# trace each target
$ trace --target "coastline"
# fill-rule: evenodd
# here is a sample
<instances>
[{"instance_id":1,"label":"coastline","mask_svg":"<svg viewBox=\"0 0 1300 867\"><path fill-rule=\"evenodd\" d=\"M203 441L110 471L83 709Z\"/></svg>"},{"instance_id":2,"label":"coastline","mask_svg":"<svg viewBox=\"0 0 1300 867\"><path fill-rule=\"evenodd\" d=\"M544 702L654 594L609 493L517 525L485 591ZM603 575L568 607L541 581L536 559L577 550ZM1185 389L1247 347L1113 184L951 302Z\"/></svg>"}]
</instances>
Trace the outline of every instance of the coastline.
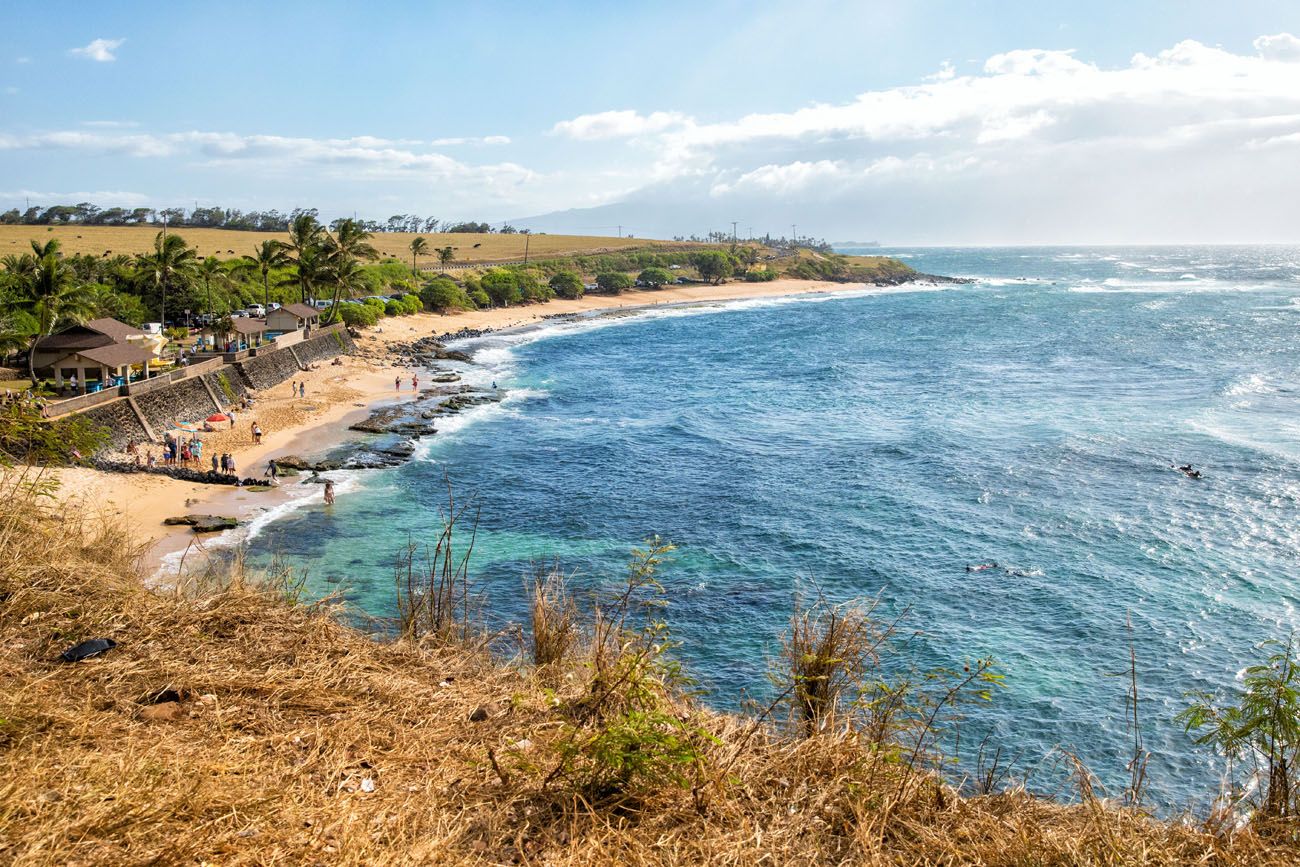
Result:
<instances>
[{"instance_id":1,"label":"coastline","mask_svg":"<svg viewBox=\"0 0 1300 867\"><path fill-rule=\"evenodd\" d=\"M291 381L257 393L254 409L240 413L236 428L205 435L205 457L227 450L236 456L241 475L259 477L270 459L291 454L316 455L339 443L366 436L346 429L374 409L415 398L411 390L395 391L392 380L399 375L406 385L415 369L395 361L388 353L392 344L463 331L509 332L531 327L559 317L616 313L632 314L656 308L862 290L870 285L798 280L780 280L762 284L692 285L570 300L556 299L546 304L442 314L426 313L384 320L382 325L364 332L357 342L357 355L343 357L342 365L326 365L297 377L307 384L307 399L291 397ZM130 521L143 545L142 566L146 574L158 575L168 557L189 557L227 534L196 535L186 526L164 526L164 518L192 513L227 515L247 524L261 514L317 493L301 493L295 479L263 493L225 486L186 482L159 475L110 473L87 468L57 468L45 472L60 483L56 496L64 503L78 502L99 511L108 520ZM256 418L266 432L260 445L254 445L247 427Z\"/></svg>"}]
</instances>

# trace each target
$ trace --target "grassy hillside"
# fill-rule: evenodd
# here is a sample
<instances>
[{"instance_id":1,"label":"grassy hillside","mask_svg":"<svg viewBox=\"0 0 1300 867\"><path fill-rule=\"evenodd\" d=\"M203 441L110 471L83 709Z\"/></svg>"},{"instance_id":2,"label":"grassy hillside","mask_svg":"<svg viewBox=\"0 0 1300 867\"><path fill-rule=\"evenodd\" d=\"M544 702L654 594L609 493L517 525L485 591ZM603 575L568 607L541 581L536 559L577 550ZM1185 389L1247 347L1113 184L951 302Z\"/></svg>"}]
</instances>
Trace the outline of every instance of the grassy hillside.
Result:
<instances>
[{"instance_id":1,"label":"grassy hillside","mask_svg":"<svg viewBox=\"0 0 1300 867\"><path fill-rule=\"evenodd\" d=\"M527 241L530 258L566 255L588 255L627 249L666 246L677 248L688 246L680 242L588 236L499 234L456 234L432 233L422 235L429 243L431 250L452 245L457 262L490 261L523 257ZM160 226L46 226L2 225L0 229L0 255L30 251L29 240L59 239L66 254L114 255L143 253L151 249ZM266 239L288 240L287 233L182 228L173 231L181 236L203 256L230 258L250 253ZM384 258L394 257L410 262L408 246L415 233L376 233L370 241ZM437 261L431 253L423 262Z\"/></svg>"},{"instance_id":2,"label":"grassy hillside","mask_svg":"<svg viewBox=\"0 0 1300 867\"><path fill-rule=\"evenodd\" d=\"M117 527L9 490L0 501L0 857L6 864L593 864L1122 864L1294 864L1300 852L1288 839L1162 822L1088 798L1079 806L1054 805L1015 791L964 798L845 717L807 732L785 726L780 715L755 720L708 713L673 691L677 673L660 655L654 619L619 621L616 598L600 620L587 620L550 584L536 597L552 617L543 651L570 650L544 667L492 657L456 621L436 620L456 598L438 589L414 612L409 638L379 641L339 623L328 606L298 604L293 580L212 582L184 591L146 591L133 566L133 547ZM59 662L60 650L98 636L118 642L102 657L76 663Z\"/></svg>"}]
</instances>

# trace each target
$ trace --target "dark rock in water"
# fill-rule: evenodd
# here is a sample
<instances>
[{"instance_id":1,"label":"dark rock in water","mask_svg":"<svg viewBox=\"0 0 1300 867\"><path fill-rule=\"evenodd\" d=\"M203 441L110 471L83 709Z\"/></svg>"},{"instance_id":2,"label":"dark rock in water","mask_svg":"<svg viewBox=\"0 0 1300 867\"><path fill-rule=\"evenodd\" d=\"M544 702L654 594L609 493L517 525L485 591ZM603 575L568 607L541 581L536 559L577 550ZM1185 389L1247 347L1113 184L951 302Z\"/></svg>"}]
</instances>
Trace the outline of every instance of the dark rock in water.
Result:
<instances>
[{"instance_id":1,"label":"dark rock in water","mask_svg":"<svg viewBox=\"0 0 1300 867\"><path fill-rule=\"evenodd\" d=\"M313 472L313 474L302 481L301 484L324 484L328 479L322 476L317 473Z\"/></svg>"},{"instance_id":2,"label":"dark rock in water","mask_svg":"<svg viewBox=\"0 0 1300 867\"><path fill-rule=\"evenodd\" d=\"M323 460L315 463L312 469L317 472L322 472L340 469L342 466L341 462L336 460Z\"/></svg>"},{"instance_id":3,"label":"dark rock in water","mask_svg":"<svg viewBox=\"0 0 1300 867\"><path fill-rule=\"evenodd\" d=\"M439 360L450 360L465 363L473 363L472 357L466 353L454 350L439 349L435 351L435 357Z\"/></svg>"},{"instance_id":4,"label":"dark rock in water","mask_svg":"<svg viewBox=\"0 0 1300 867\"><path fill-rule=\"evenodd\" d=\"M165 518L163 524L174 526L191 526L196 533L213 532L232 529L238 526L238 520L232 517L208 515L191 514L183 516Z\"/></svg>"},{"instance_id":5,"label":"dark rock in water","mask_svg":"<svg viewBox=\"0 0 1300 867\"><path fill-rule=\"evenodd\" d=\"M287 468L281 467L278 471L278 475L283 478L289 478L296 477L300 475L299 469L293 468Z\"/></svg>"},{"instance_id":6,"label":"dark rock in water","mask_svg":"<svg viewBox=\"0 0 1300 867\"><path fill-rule=\"evenodd\" d=\"M98 638L81 642L64 650L60 655L65 662L75 662L102 654L117 646L117 642L109 638Z\"/></svg>"},{"instance_id":7,"label":"dark rock in water","mask_svg":"<svg viewBox=\"0 0 1300 867\"><path fill-rule=\"evenodd\" d=\"M297 455L288 455L275 458L278 467L282 469L306 470L312 468L313 463Z\"/></svg>"},{"instance_id":8,"label":"dark rock in water","mask_svg":"<svg viewBox=\"0 0 1300 867\"><path fill-rule=\"evenodd\" d=\"M442 383L451 383L459 381L461 379L460 375L452 372L446 372L433 374L430 378L431 382Z\"/></svg>"}]
</instances>

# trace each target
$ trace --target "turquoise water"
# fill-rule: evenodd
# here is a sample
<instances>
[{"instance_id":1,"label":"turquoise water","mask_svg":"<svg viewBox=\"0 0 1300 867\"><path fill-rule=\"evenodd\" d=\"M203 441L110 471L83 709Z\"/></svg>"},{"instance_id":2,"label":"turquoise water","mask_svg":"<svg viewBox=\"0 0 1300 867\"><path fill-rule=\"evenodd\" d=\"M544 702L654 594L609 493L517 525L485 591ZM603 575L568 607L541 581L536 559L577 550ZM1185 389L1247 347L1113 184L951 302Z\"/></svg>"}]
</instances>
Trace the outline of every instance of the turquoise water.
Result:
<instances>
[{"instance_id":1,"label":"turquoise water","mask_svg":"<svg viewBox=\"0 0 1300 867\"><path fill-rule=\"evenodd\" d=\"M764 672L797 591L815 582L834 598L876 597L921 633L910 650L924 665L992 654L1007 674L1007 688L967 721L966 741L990 737L1031 769L1060 745L1073 749L1116 793L1122 785L1128 740L1124 717L1127 612L1133 617L1154 802L1168 808L1204 803L1215 793L1220 769L1172 722L1186 690L1230 686L1256 643L1295 627L1300 506L1300 251L1285 248L885 250L928 272L979 277L975 284L669 310L469 342L481 365L468 378L509 388L511 398L451 422L401 469L346 474L334 510L309 505L265 525L251 542L254 555L289 554L306 564L315 591L338 590L373 615L391 614L393 555L435 526L443 471L482 507L475 567L496 622L523 621L522 577L537 565L558 562L582 587L617 579L630 547L654 533L680 546L667 579L672 601L667 615L691 669L722 707L766 690ZM1169 467L1193 463L1205 476L1191 481ZM987 561L1005 567L969 574L965 565Z\"/></svg>"}]
</instances>

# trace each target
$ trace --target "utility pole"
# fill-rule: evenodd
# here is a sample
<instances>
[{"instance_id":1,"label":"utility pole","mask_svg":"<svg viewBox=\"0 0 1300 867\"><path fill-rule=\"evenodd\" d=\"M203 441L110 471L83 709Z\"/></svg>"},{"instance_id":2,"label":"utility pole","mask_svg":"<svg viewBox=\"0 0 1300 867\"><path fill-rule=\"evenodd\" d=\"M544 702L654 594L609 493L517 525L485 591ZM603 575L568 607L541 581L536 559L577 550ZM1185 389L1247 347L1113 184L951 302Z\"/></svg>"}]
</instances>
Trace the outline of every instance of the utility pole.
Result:
<instances>
[{"instance_id":1,"label":"utility pole","mask_svg":"<svg viewBox=\"0 0 1300 867\"><path fill-rule=\"evenodd\" d=\"M737 243L737 221L731 221L733 228L732 242L733 246Z\"/></svg>"},{"instance_id":2,"label":"utility pole","mask_svg":"<svg viewBox=\"0 0 1300 867\"><path fill-rule=\"evenodd\" d=\"M525 248L524 264L527 265L529 256L529 247L530 243L531 233L525 233L525 237L526 241Z\"/></svg>"},{"instance_id":3,"label":"utility pole","mask_svg":"<svg viewBox=\"0 0 1300 867\"><path fill-rule=\"evenodd\" d=\"M797 225L792 223L791 228L791 240L793 245L797 238Z\"/></svg>"},{"instance_id":4,"label":"utility pole","mask_svg":"<svg viewBox=\"0 0 1300 867\"><path fill-rule=\"evenodd\" d=\"M618 234L618 236L621 240L622 234L622 228L621 224L617 226Z\"/></svg>"}]
</instances>

